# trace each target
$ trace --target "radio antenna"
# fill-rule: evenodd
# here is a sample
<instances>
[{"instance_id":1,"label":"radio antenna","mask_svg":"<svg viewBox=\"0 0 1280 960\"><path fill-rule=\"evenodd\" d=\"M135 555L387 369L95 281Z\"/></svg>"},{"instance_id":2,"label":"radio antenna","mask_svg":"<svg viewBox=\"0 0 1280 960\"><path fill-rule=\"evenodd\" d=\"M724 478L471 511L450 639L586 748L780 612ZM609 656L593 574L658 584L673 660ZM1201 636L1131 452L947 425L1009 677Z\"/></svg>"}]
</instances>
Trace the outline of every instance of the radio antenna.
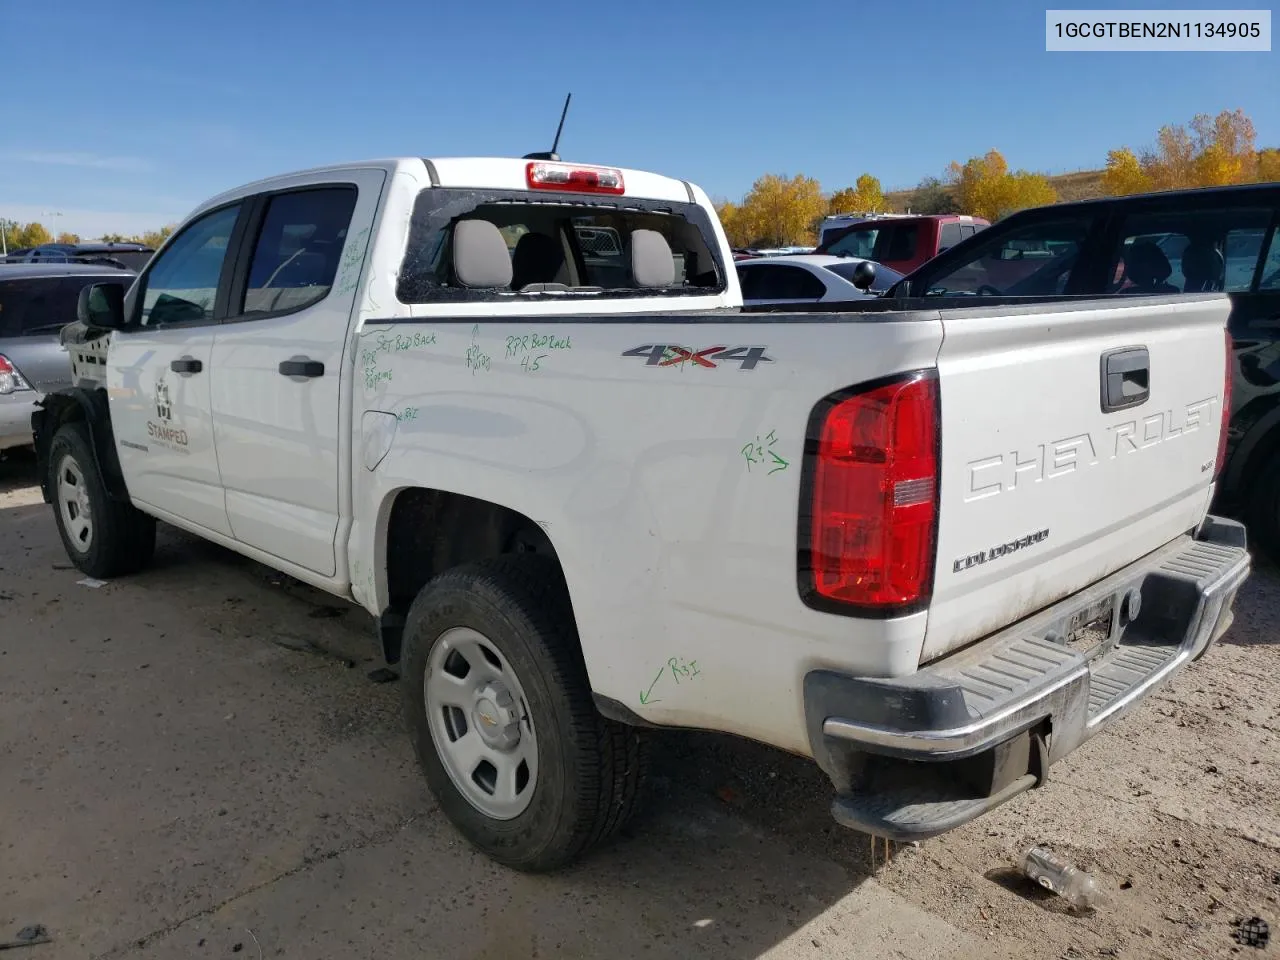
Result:
<instances>
[{"instance_id":1,"label":"radio antenna","mask_svg":"<svg viewBox=\"0 0 1280 960\"><path fill-rule=\"evenodd\" d=\"M524 155L523 159L556 161L560 159L557 152L559 142L569 107L572 95L570 91L566 98L551 150L547 152L537 152Z\"/></svg>"}]
</instances>

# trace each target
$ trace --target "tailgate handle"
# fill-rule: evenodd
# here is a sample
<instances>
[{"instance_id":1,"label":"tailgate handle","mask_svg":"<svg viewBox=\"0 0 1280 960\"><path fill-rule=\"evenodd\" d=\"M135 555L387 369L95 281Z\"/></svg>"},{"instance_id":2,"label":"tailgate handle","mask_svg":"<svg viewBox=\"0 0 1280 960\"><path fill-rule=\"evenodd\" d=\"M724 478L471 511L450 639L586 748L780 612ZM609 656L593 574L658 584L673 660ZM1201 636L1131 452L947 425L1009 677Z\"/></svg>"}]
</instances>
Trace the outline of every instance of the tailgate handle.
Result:
<instances>
[{"instance_id":1,"label":"tailgate handle","mask_svg":"<svg viewBox=\"0 0 1280 960\"><path fill-rule=\"evenodd\" d=\"M1146 402L1150 392L1150 367L1149 352L1146 347L1126 347L1105 352L1101 358L1101 410L1105 413L1137 406Z\"/></svg>"}]
</instances>

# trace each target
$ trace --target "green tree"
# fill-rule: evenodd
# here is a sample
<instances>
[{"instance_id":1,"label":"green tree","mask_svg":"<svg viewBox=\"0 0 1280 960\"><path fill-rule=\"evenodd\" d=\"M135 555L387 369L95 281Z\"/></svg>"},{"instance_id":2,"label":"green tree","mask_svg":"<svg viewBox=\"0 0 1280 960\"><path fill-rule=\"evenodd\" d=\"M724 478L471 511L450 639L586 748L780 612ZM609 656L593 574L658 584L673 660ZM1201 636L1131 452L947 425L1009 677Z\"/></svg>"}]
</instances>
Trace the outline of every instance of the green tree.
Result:
<instances>
[{"instance_id":1,"label":"green tree","mask_svg":"<svg viewBox=\"0 0 1280 960\"><path fill-rule=\"evenodd\" d=\"M943 214L953 212L957 206L949 186L937 177L925 177L911 194L907 205L912 213L927 214Z\"/></svg>"}]
</instances>

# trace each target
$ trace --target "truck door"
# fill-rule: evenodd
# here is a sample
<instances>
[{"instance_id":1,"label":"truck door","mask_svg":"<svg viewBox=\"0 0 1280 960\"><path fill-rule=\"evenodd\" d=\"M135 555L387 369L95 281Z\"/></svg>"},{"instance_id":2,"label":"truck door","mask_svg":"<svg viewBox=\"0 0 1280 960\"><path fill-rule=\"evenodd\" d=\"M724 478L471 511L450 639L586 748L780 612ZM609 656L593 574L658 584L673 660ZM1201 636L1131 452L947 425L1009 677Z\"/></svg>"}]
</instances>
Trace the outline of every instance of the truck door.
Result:
<instances>
[{"instance_id":1,"label":"truck door","mask_svg":"<svg viewBox=\"0 0 1280 960\"><path fill-rule=\"evenodd\" d=\"M128 329L114 332L108 354L107 377L110 412L124 478L132 498L161 514L230 537L210 415L210 362L220 304L218 295L230 280L229 251L243 205L233 204L209 212L185 227L148 265L131 289L125 311L134 321Z\"/></svg>"},{"instance_id":2,"label":"truck door","mask_svg":"<svg viewBox=\"0 0 1280 960\"><path fill-rule=\"evenodd\" d=\"M296 184L255 198L254 211L232 288L228 315L213 344L212 413L228 517L235 539L325 577L336 574L334 544L339 521L340 452L350 444L349 394L342 408L344 354L349 348L349 329L363 262L386 175L378 169L297 178Z\"/></svg>"}]
</instances>

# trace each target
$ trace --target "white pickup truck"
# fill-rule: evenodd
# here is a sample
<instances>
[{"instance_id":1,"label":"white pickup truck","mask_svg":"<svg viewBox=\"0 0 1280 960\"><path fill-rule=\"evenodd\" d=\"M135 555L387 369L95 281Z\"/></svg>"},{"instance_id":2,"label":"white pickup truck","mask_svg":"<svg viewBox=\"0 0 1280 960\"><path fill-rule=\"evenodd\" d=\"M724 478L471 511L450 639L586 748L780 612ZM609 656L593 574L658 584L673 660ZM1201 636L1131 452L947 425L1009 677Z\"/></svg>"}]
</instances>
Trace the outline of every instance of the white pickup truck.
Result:
<instances>
[{"instance_id":1,"label":"white pickup truck","mask_svg":"<svg viewBox=\"0 0 1280 960\"><path fill-rule=\"evenodd\" d=\"M807 312L743 312L729 247L705 193L689 183L637 171L545 160L407 158L319 169L256 182L209 200L185 221L132 284L89 287L71 341L78 385L46 399L33 418L45 492L72 561L102 579L138 571L151 559L159 519L355 602L375 617L385 659L400 666L407 723L430 788L462 834L497 861L531 871L563 866L616 829L632 812L646 768L646 726L724 730L813 758L834 782L833 816L844 825L896 840L936 836L1047 780L1049 767L1207 649L1230 625L1235 594L1250 569L1241 525L1206 515L1220 457L1228 379L1225 296L878 301Z\"/></svg>"}]
</instances>

